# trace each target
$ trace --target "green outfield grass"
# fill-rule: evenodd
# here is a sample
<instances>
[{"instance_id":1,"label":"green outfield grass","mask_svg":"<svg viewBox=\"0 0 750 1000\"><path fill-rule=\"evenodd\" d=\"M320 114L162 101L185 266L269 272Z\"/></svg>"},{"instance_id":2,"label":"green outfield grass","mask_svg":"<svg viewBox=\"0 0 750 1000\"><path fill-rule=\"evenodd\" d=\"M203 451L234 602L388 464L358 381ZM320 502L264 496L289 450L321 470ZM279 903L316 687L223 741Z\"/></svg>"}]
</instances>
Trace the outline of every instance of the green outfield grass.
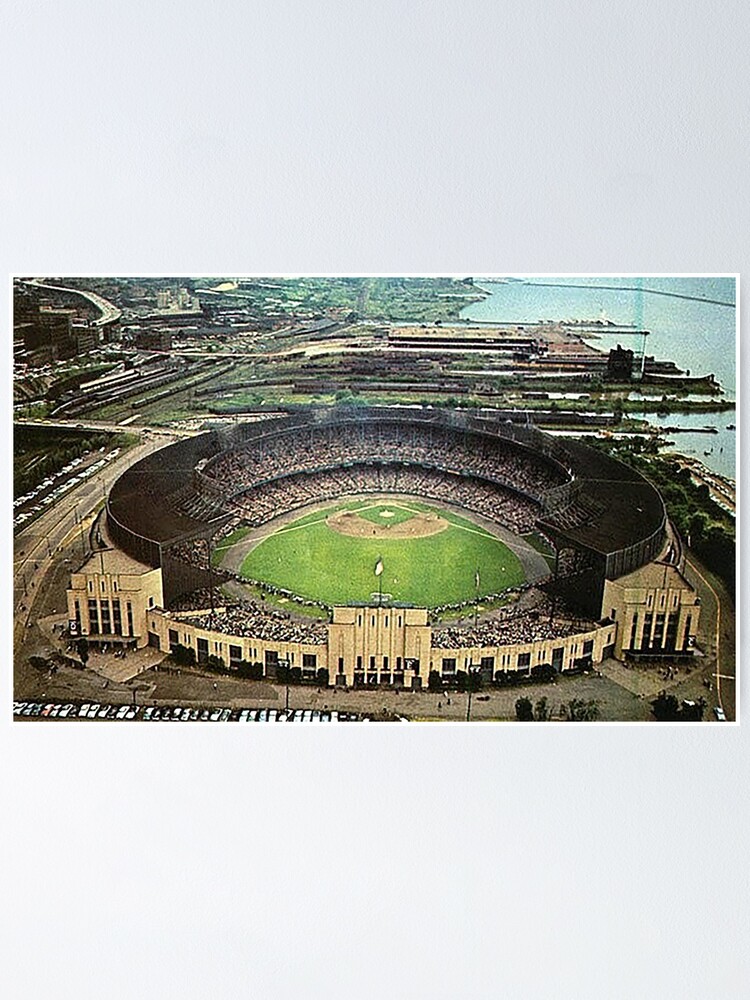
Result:
<instances>
[{"instance_id":1,"label":"green outfield grass","mask_svg":"<svg viewBox=\"0 0 750 1000\"><path fill-rule=\"evenodd\" d=\"M382 589L396 601L427 607L473 599L476 595L475 572L480 569L479 597L524 583L525 576L520 562L510 549L491 534L468 519L444 510L419 503L394 499L389 502L360 501L337 504L299 519L273 533L248 554L240 568L243 575L328 604L345 604L369 601L379 588L374 569L379 556L383 559ZM449 527L439 534L417 539L375 539L344 536L328 527L325 517L341 509L356 509L371 522L401 523L417 512L429 510L449 520ZM380 517L380 510L393 511L396 516L387 520Z\"/></svg>"}]
</instances>

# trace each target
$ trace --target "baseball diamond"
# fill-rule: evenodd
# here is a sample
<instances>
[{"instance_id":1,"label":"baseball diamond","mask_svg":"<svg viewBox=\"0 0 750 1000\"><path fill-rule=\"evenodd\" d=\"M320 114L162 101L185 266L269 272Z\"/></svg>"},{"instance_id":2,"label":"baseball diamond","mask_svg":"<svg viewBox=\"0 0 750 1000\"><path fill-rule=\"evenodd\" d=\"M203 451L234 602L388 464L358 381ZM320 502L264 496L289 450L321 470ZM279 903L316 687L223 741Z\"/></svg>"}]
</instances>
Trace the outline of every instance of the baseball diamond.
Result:
<instances>
[{"instance_id":1,"label":"baseball diamond","mask_svg":"<svg viewBox=\"0 0 750 1000\"><path fill-rule=\"evenodd\" d=\"M430 671L480 670L489 679L582 669L608 656L692 656L700 603L683 573L684 553L669 525L660 493L639 473L594 448L488 414L416 407L334 407L305 410L214 430L177 442L143 459L120 476L106 501L106 538L130 560L126 584L137 594L128 605L128 630L106 640L192 649L198 662L214 656L230 667L249 660L271 678L281 666L299 665L304 677L316 677L322 668L336 685L421 687ZM73 576L67 598L71 620L95 642L115 611L110 587L125 585L105 573L102 553ZM466 622L441 623L433 614L448 605L462 607L488 595L509 595L489 608L478 607ZM247 578L287 595L284 611L242 588ZM304 602L314 602L328 621L304 617ZM527 543L535 537L551 556L549 563Z\"/></svg>"}]
</instances>

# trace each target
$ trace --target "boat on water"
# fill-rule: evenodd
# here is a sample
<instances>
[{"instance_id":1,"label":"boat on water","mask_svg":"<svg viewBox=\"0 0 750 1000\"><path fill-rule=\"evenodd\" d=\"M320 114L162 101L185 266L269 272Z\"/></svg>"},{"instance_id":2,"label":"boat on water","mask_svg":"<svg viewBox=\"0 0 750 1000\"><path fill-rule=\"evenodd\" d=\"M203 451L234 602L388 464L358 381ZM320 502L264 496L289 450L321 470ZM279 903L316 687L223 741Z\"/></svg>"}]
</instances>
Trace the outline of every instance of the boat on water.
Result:
<instances>
[{"instance_id":1,"label":"boat on water","mask_svg":"<svg viewBox=\"0 0 750 1000\"><path fill-rule=\"evenodd\" d=\"M732 424L728 425L727 425L726 429L729 430L736 430L736 425Z\"/></svg>"}]
</instances>

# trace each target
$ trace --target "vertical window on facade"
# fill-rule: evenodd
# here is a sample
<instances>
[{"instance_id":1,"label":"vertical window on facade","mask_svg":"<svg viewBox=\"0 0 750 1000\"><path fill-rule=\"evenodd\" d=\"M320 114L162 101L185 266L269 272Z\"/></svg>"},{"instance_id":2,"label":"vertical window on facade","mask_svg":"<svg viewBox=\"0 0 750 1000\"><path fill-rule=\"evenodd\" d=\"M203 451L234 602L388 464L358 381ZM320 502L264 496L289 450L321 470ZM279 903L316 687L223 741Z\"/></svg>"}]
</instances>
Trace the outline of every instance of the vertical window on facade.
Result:
<instances>
[{"instance_id":1,"label":"vertical window on facade","mask_svg":"<svg viewBox=\"0 0 750 1000\"><path fill-rule=\"evenodd\" d=\"M630 649L637 649L638 614L637 611L633 617L631 629L630 642Z\"/></svg>"},{"instance_id":2,"label":"vertical window on facade","mask_svg":"<svg viewBox=\"0 0 750 1000\"><path fill-rule=\"evenodd\" d=\"M129 600L126 604L127 617L128 633L130 636L134 635L133 618L132 608L132 604Z\"/></svg>"},{"instance_id":3,"label":"vertical window on facade","mask_svg":"<svg viewBox=\"0 0 750 1000\"><path fill-rule=\"evenodd\" d=\"M363 660L361 655L358 655L356 659L357 670L362 670L363 664Z\"/></svg>"},{"instance_id":4,"label":"vertical window on facade","mask_svg":"<svg viewBox=\"0 0 750 1000\"><path fill-rule=\"evenodd\" d=\"M384 655L383 660L383 670L387 671L389 668L389 657Z\"/></svg>"},{"instance_id":5,"label":"vertical window on facade","mask_svg":"<svg viewBox=\"0 0 750 1000\"><path fill-rule=\"evenodd\" d=\"M691 632L692 622L692 616L689 614L686 619L684 632L683 635L683 648L687 648Z\"/></svg>"},{"instance_id":6,"label":"vertical window on facade","mask_svg":"<svg viewBox=\"0 0 750 1000\"><path fill-rule=\"evenodd\" d=\"M98 604L97 600L88 600L89 630L90 634L99 634L99 629Z\"/></svg>"},{"instance_id":7,"label":"vertical window on facade","mask_svg":"<svg viewBox=\"0 0 750 1000\"><path fill-rule=\"evenodd\" d=\"M657 647L661 647L663 642L665 621L665 615L660 613L656 615L656 620L654 632L653 644Z\"/></svg>"},{"instance_id":8,"label":"vertical window on facade","mask_svg":"<svg viewBox=\"0 0 750 1000\"><path fill-rule=\"evenodd\" d=\"M80 632L81 628L81 619L80 604L77 598L74 602L75 612L75 619L78 631Z\"/></svg>"},{"instance_id":9,"label":"vertical window on facade","mask_svg":"<svg viewBox=\"0 0 750 1000\"><path fill-rule=\"evenodd\" d=\"M120 600L115 598L112 602L113 626L114 635L122 635L122 622Z\"/></svg>"},{"instance_id":10,"label":"vertical window on facade","mask_svg":"<svg viewBox=\"0 0 750 1000\"><path fill-rule=\"evenodd\" d=\"M103 634L111 634L110 609L108 601L100 601L101 630Z\"/></svg>"},{"instance_id":11,"label":"vertical window on facade","mask_svg":"<svg viewBox=\"0 0 750 1000\"><path fill-rule=\"evenodd\" d=\"M653 615L649 613L644 616L644 625L642 641L642 648L649 648L651 644L651 635L653 619Z\"/></svg>"}]
</instances>

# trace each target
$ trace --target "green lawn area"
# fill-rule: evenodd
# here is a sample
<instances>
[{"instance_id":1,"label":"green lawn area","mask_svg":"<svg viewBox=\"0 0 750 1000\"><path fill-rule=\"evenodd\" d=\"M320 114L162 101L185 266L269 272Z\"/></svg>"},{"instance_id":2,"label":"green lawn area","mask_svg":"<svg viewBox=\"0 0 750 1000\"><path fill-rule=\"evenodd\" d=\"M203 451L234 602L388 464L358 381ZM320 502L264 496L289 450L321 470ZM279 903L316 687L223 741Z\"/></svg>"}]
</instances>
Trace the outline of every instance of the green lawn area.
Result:
<instances>
[{"instance_id":1,"label":"green lawn area","mask_svg":"<svg viewBox=\"0 0 750 1000\"><path fill-rule=\"evenodd\" d=\"M382 526L389 526L399 524L409 520L414 516L414 511L394 504L383 504L379 503L371 507L359 510L359 516L375 524Z\"/></svg>"},{"instance_id":2,"label":"green lawn area","mask_svg":"<svg viewBox=\"0 0 750 1000\"><path fill-rule=\"evenodd\" d=\"M409 502L388 504L362 504L370 512L379 508L400 509L407 518L409 508L434 510L451 522L450 527L438 534L418 539L375 539L347 537L332 530L325 523L326 516L343 507L351 509L349 504L337 505L299 519L269 537L249 553L241 566L244 575L328 604L344 604L369 601L379 588L374 568L379 557L383 558L382 588L394 601L428 607L470 599L475 596L475 570L480 568L479 596L501 591L524 582L523 570L516 556L500 541L468 520L435 508Z\"/></svg>"}]
</instances>

